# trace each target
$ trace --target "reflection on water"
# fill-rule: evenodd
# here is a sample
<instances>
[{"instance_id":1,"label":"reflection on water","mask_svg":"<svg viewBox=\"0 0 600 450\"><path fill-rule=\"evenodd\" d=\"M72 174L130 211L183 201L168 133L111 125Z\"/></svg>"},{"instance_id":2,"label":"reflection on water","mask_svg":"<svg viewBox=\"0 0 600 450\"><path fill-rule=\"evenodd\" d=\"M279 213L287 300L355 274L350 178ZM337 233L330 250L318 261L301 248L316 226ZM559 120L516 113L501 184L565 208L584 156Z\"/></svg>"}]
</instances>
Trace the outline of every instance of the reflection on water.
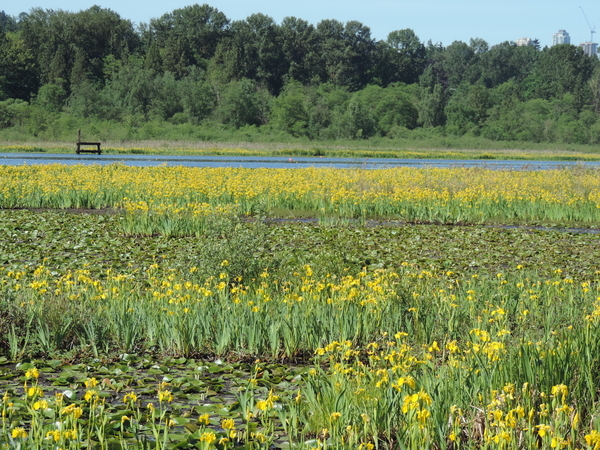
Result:
<instances>
[{"instance_id":1,"label":"reflection on water","mask_svg":"<svg viewBox=\"0 0 600 450\"><path fill-rule=\"evenodd\" d=\"M0 165L64 164L68 165L85 164L94 164L103 165L119 163L131 166L160 166L213 167L272 168L291 168L314 167L375 169L397 167L415 167L419 168L432 167L440 168L455 167L484 167L489 169L506 170L544 170L578 166L587 167L600 167L600 162L554 161L520 161L498 160L459 160L425 159L335 158L311 157L247 157L225 156L181 156L159 155L114 155L110 154L98 155L10 153L0 153Z\"/></svg>"}]
</instances>

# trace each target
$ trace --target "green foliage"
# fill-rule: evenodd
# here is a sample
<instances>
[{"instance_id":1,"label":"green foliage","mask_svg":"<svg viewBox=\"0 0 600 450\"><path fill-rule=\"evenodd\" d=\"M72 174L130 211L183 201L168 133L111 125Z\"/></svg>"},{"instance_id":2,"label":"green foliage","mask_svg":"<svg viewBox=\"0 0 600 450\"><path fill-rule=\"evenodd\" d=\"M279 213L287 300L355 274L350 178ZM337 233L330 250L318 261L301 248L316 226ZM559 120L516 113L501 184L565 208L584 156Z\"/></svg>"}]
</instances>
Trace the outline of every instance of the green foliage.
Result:
<instances>
[{"instance_id":1,"label":"green foliage","mask_svg":"<svg viewBox=\"0 0 600 450\"><path fill-rule=\"evenodd\" d=\"M306 136L308 132L309 118L309 114L307 102L308 100L303 88L299 82L292 82L287 84L282 92L278 97L274 99L273 104L270 123L273 128L282 130L296 137Z\"/></svg>"},{"instance_id":2,"label":"green foliage","mask_svg":"<svg viewBox=\"0 0 600 450\"><path fill-rule=\"evenodd\" d=\"M426 46L410 28L391 31L385 41L374 41L368 26L356 21L324 20L315 25L295 17L287 17L279 24L267 15L258 13L232 23L222 12L206 4L178 8L135 29L132 23L110 10L95 6L77 13L36 8L15 18L0 14L0 102L11 99L29 102L17 115L6 103L0 107L5 135L49 138L73 134L73 130L55 129L75 121L90 121L118 139L176 137L175 127L193 139L230 139L239 129L243 140L323 140L431 139L446 147L446 136L482 136L492 140L559 143L584 145L597 143L597 117L600 112L600 61L567 44L540 50L539 46L519 46L509 41L491 46L479 37L445 46L429 42ZM62 121L61 114L73 116Z\"/></svg>"},{"instance_id":3,"label":"green foliage","mask_svg":"<svg viewBox=\"0 0 600 450\"><path fill-rule=\"evenodd\" d=\"M239 81L233 81L224 86L218 97L218 105L215 111L215 115L220 122L234 127L239 128L245 125L263 125L267 123L272 99L269 93L265 90L259 87L256 83L249 79L243 79Z\"/></svg>"},{"instance_id":4,"label":"green foliage","mask_svg":"<svg viewBox=\"0 0 600 450\"><path fill-rule=\"evenodd\" d=\"M416 86L407 86L399 83L383 88L376 86L369 86L362 90L355 93L353 97L359 101L368 112L375 122L375 131L382 136L387 136L392 128L397 127L401 127L409 129L413 129L417 127L418 112L415 106L416 90Z\"/></svg>"},{"instance_id":5,"label":"green foliage","mask_svg":"<svg viewBox=\"0 0 600 450\"><path fill-rule=\"evenodd\" d=\"M7 34L0 26L0 100L5 100L10 98L28 101L39 87L39 78L36 69L36 63L32 51L26 47L25 43L18 34L10 33Z\"/></svg>"},{"instance_id":6,"label":"green foliage","mask_svg":"<svg viewBox=\"0 0 600 450\"><path fill-rule=\"evenodd\" d=\"M216 214L207 218L204 232L202 236L202 245L198 248L197 253L190 256L189 264L198 268L198 275L203 279L211 276L218 277L220 273L226 272L231 279L246 280L257 278L261 271L267 267L261 257L267 246L268 227L263 223L260 217L251 223L246 223L236 215ZM273 268L276 262L272 261L268 265Z\"/></svg>"},{"instance_id":7,"label":"green foliage","mask_svg":"<svg viewBox=\"0 0 600 450\"><path fill-rule=\"evenodd\" d=\"M214 55L219 41L226 36L229 26L229 19L221 12L206 4L201 5L195 4L165 14L157 19L152 19L148 27L143 30L142 36L149 53L157 52L147 67L160 71L169 71L181 77L189 66L205 67L207 63Z\"/></svg>"},{"instance_id":8,"label":"green foliage","mask_svg":"<svg viewBox=\"0 0 600 450\"><path fill-rule=\"evenodd\" d=\"M598 67L598 60L586 56L581 48L568 44L562 44L550 48L541 53L538 62L532 70L531 74L524 80L525 92L525 98L541 98L546 99L559 98L568 93L574 94L576 101L577 110L581 109L589 97L589 81L595 66Z\"/></svg>"},{"instance_id":9,"label":"green foliage","mask_svg":"<svg viewBox=\"0 0 600 450\"><path fill-rule=\"evenodd\" d=\"M467 44L461 41L455 41L444 50L441 66L448 81L448 85L452 88L457 88L462 82L472 83L476 81L479 77L480 68L478 63L479 55L475 53L474 49Z\"/></svg>"},{"instance_id":10,"label":"green foliage","mask_svg":"<svg viewBox=\"0 0 600 450\"><path fill-rule=\"evenodd\" d=\"M389 67L395 71L387 81L392 82L400 81L408 84L417 83L421 74L425 68L426 58L426 49L412 29L395 30L389 34L386 41L391 51L385 51L389 58L386 62Z\"/></svg>"},{"instance_id":11,"label":"green foliage","mask_svg":"<svg viewBox=\"0 0 600 450\"><path fill-rule=\"evenodd\" d=\"M66 93L61 84L48 84L41 87L39 90L36 98L34 104L49 112L60 112L63 108L66 98Z\"/></svg>"},{"instance_id":12,"label":"green foliage","mask_svg":"<svg viewBox=\"0 0 600 450\"><path fill-rule=\"evenodd\" d=\"M23 127L26 123L31 109L28 103L18 99L9 99L4 101L0 101L0 128L17 127Z\"/></svg>"},{"instance_id":13,"label":"green foliage","mask_svg":"<svg viewBox=\"0 0 600 450\"><path fill-rule=\"evenodd\" d=\"M44 84L53 83L59 78L72 82L78 82L89 76L93 82L102 82L105 57L112 54L118 59L125 57L128 53L136 51L140 44L140 40L133 27L131 21L122 19L116 12L95 6L89 9L74 13L57 10L45 10L41 8L34 8L29 13L24 15L20 23L21 33L25 47L32 52L37 64L40 78ZM71 75L78 77L72 81Z\"/></svg>"},{"instance_id":14,"label":"green foliage","mask_svg":"<svg viewBox=\"0 0 600 450\"><path fill-rule=\"evenodd\" d=\"M451 133L460 135L464 134L468 131L477 131L485 122L488 116L488 111L492 105L489 90L485 88L482 83L471 85L461 85L450 99L446 107L445 112L447 119L447 131Z\"/></svg>"}]
</instances>

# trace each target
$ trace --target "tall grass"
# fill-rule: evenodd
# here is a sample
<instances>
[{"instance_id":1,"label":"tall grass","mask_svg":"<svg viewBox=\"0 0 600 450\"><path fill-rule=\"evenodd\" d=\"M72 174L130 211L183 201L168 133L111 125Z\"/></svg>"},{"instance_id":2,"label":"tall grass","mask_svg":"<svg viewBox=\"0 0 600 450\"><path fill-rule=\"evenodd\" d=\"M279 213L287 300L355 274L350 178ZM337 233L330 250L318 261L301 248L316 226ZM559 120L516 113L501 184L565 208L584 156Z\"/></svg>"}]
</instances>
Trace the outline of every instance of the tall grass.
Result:
<instances>
[{"instance_id":1,"label":"tall grass","mask_svg":"<svg viewBox=\"0 0 600 450\"><path fill-rule=\"evenodd\" d=\"M151 234L155 232L179 234L191 233L202 228L200 217L210 210L235 209L241 214L253 214L257 211L284 210L311 211L314 215L345 219L387 218L412 222L467 223L503 222L508 223L583 223L594 226L600 222L600 178L597 170L580 168L532 172L497 171L482 169L430 169L396 168L380 170L298 169L204 169L179 167L137 168L119 165L103 166L50 166L1 167L0 207L65 208L121 208L126 210L124 224L126 232Z\"/></svg>"},{"instance_id":2,"label":"tall grass","mask_svg":"<svg viewBox=\"0 0 600 450\"><path fill-rule=\"evenodd\" d=\"M253 412L263 425L284 419L291 442L304 442L313 437L318 445L348 447L365 446L419 448L461 447L468 448L516 448L535 446L541 448L581 448L597 427L600 306L597 274L578 284L557 270L553 279L539 279L533 271L521 268L493 276L460 276L450 272L432 272L406 264L395 271L381 270L342 275L316 275L310 265L284 279L273 279L266 269L253 280L231 279L224 261L222 274L202 281L193 267L186 273L151 266L141 274L93 274L84 270L57 274L44 269L0 272L0 281L19 310L16 330L33 329L27 337L22 331L8 341L24 354L49 353L77 347L98 349L99 344L113 351L132 353L158 350L163 355L231 354L276 358L315 354L316 360L296 397L281 398L279 410L255 397Z\"/></svg>"}]
</instances>

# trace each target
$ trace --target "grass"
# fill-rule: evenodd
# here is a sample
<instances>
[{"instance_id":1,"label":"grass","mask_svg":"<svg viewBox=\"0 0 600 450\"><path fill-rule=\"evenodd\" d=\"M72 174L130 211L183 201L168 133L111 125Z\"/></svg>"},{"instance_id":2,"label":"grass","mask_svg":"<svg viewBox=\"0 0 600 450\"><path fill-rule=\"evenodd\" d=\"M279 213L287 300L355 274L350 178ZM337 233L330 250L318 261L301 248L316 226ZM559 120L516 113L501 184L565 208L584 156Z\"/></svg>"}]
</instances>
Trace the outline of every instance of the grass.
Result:
<instances>
[{"instance_id":1,"label":"grass","mask_svg":"<svg viewBox=\"0 0 600 450\"><path fill-rule=\"evenodd\" d=\"M0 172L4 184L0 186L0 207L53 208L124 209L126 214L122 224L126 232L139 235L159 232L168 235L187 235L195 230L202 232L202 221L213 212L225 210L243 215L270 214L274 211L310 212L326 223L349 223L353 220L393 220L414 223L468 224L534 224L595 227L600 221L600 188L598 170L579 167L535 172L499 171L480 168L425 169L405 168L380 169L376 171L356 169L348 170L305 168L301 169L261 169L158 167L151 168L129 167L117 164L105 166L70 166L53 164L34 166L2 166Z\"/></svg>"},{"instance_id":2,"label":"grass","mask_svg":"<svg viewBox=\"0 0 600 450\"><path fill-rule=\"evenodd\" d=\"M322 449L450 449L595 448L600 445L599 357L600 307L600 258L597 234L477 225L406 225L390 219L379 225L352 214L387 184L370 180L363 171L323 172L283 172L280 185L277 172L223 171L212 183L203 178L206 172L164 169L140 170L118 166L91 169L56 166L41 168L3 168L3 205L46 209L0 209L0 448L78 448ZM511 173L407 171L407 186L427 201L435 200L438 184L455 195L480 176L472 205L512 182L524 198L511 207L504 201L487 202L482 209L492 222L513 223L515 213L530 221L545 220L540 214L564 214L595 227L599 222L581 199L594 200L597 175L592 171L561 171L523 178ZM338 215L328 215L319 223L265 221L271 208L311 216L315 182L324 177L332 188L319 207L338 199ZM423 211L421 219L436 220L443 203L421 203L417 195L402 204ZM467 217L467 206L456 203L452 218ZM74 212L73 206L111 209ZM273 195L264 186L280 186ZM401 172L393 172L390 179L400 180ZM351 182L337 186L345 176Z\"/></svg>"},{"instance_id":3,"label":"grass","mask_svg":"<svg viewBox=\"0 0 600 450\"><path fill-rule=\"evenodd\" d=\"M596 146L578 145L477 141L473 142L458 138L445 138L438 142L412 140L408 141L391 141L382 139L365 142L348 141L344 142L290 142L286 143L254 142L169 141L107 141L102 143L103 154L123 154L202 156L229 156L252 157L257 156L304 157L376 158L421 159L518 160L593 161L600 160L600 153ZM15 141L5 141L0 146L0 152L64 153L69 154L74 153L75 143L64 142L32 141L19 142Z\"/></svg>"}]
</instances>

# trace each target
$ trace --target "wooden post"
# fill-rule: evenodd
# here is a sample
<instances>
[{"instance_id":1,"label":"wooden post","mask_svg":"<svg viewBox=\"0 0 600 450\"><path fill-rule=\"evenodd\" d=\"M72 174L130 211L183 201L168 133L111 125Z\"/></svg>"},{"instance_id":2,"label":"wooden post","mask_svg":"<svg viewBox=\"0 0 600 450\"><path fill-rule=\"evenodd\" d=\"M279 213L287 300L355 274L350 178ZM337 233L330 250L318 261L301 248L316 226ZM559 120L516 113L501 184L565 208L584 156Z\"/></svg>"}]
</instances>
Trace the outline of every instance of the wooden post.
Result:
<instances>
[{"instance_id":1,"label":"wooden post","mask_svg":"<svg viewBox=\"0 0 600 450\"><path fill-rule=\"evenodd\" d=\"M78 141L77 141L78 143L81 142L81 131L79 128L78 133Z\"/></svg>"}]
</instances>

